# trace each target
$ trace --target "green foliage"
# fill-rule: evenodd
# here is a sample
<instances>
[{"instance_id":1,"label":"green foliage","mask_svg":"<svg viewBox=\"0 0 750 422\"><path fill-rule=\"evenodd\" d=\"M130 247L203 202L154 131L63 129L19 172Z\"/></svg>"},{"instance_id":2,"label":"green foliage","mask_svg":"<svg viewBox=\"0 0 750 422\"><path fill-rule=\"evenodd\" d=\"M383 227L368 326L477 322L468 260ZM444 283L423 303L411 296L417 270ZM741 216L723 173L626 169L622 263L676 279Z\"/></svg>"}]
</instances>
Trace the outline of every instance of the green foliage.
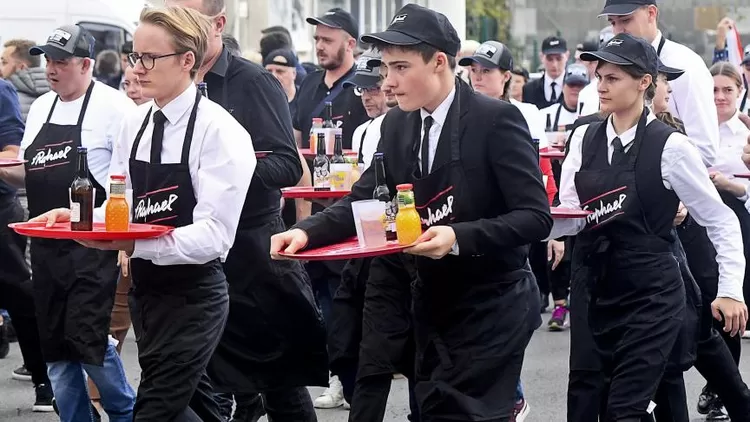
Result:
<instances>
[{"instance_id":1,"label":"green foliage","mask_svg":"<svg viewBox=\"0 0 750 422\"><path fill-rule=\"evenodd\" d=\"M481 42L492 39L508 44L510 36L511 13L506 0L466 0L467 28L467 38L474 39Z\"/></svg>"}]
</instances>

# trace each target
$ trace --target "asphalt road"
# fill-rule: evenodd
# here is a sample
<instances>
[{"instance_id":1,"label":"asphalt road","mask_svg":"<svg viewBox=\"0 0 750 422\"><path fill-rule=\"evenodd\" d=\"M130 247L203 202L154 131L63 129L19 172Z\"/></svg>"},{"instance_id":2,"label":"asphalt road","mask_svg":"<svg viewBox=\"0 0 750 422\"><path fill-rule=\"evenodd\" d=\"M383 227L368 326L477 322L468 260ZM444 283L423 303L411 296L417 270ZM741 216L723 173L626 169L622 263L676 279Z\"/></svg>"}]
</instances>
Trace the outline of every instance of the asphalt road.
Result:
<instances>
[{"instance_id":1,"label":"asphalt road","mask_svg":"<svg viewBox=\"0 0 750 422\"><path fill-rule=\"evenodd\" d=\"M526 422L561 422L565 421L569 338L568 333L551 333L541 329L535 334L527 351L522 377L527 399L531 406L531 412ZM58 420L54 414L46 414L34 413L30 411L33 400L33 390L30 383L11 380L11 371L21 364L20 353L15 343L8 358L0 361L0 422L52 422ZM405 380L394 380L386 418L387 422L405 421L408 413L408 402ZM697 397L703 384L703 379L693 369L685 375L692 421L704 420L694 411ZM136 355L136 348L131 334L125 345L123 357L129 378L133 386L138 385L139 371ZM318 420L322 422L346 422L348 414L344 409L318 411ZM750 341L744 339L743 361L747 363L750 358ZM742 372L745 379L750 379L750 372L745 365ZM321 388L311 388L311 394L315 397L321 392Z\"/></svg>"}]
</instances>

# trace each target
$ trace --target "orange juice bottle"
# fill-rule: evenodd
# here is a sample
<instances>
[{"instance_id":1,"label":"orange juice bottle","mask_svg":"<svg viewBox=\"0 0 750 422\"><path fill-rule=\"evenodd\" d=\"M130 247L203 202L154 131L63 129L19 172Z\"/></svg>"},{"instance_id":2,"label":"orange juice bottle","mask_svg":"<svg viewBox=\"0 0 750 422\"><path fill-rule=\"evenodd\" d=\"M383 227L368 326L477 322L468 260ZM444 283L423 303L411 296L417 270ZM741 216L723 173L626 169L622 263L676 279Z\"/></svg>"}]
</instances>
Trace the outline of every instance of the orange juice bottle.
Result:
<instances>
[{"instance_id":1,"label":"orange juice bottle","mask_svg":"<svg viewBox=\"0 0 750 422\"><path fill-rule=\"evenodd\" d=\"M402 184L397 186L397 190L398 212L396 218L396 227L397 237L400 245L408 245L414 243L422 233L421 219L415 207L415 202L412 184Z\"/></svg>"},{"instance_id":2,"label":"orange juice bottle","mask_svg":"<svg viewBox=\"0 0 750 422\"><path fill-rule=\"evenodd\" d=\"M126 198L125 175L112 175L110 182L110 194L105 211L105 223L106 231L128 231L129 227L129 208Z\"/></svg>"}]
</instances>

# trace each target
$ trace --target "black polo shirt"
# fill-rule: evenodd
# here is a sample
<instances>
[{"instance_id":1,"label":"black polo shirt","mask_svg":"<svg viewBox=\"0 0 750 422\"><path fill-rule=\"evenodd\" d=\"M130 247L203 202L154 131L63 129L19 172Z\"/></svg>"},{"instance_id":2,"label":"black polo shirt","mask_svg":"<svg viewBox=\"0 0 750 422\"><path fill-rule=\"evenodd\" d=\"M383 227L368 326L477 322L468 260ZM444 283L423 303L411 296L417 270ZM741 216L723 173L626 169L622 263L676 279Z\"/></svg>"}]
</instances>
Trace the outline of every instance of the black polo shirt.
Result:
<instances>
[{"instance_id":1,"label":"black polo shirt","mask_svg":"<svg viewBox=\"0 0 750 422\"><path fill-rule=\"evenodd\" d=\"M302 148L309 148L309 136L312 125L312 119L316 117L322 118L325 111L323 107L317 116L311 115L317 105L323 101L335 87L347 80L355 73L356 65L329 88L325 83L325 71L321 70L307 75L297 93L298 102L297 107L297 116L294 122L294 128L302 133ZM340 124L342 129L343 149L351 149L353 133L356 128L369 119L362 103L361 97L355 94L354 86L347 86L332 102L334 124Z\"/></svg>"},{"instance_id":2,"label":"black polo shirt","mask_svg":"<svg viewBox=\"0 0 750 422\"><path fill-rule=\"evenodd\" d=\"M233 115L238 122L250 133L255 151L272 151L265 158L259 158L240 219L239 229L263 225L279 215L281 194L279 188L297 185L302 175L302 169L293 134L290 110L286 95L277 79L260 66L240 57L232 56L225 47L222 54L209 72L204 77L211 100L220 104Z\"/></svg>"}]
</instances>

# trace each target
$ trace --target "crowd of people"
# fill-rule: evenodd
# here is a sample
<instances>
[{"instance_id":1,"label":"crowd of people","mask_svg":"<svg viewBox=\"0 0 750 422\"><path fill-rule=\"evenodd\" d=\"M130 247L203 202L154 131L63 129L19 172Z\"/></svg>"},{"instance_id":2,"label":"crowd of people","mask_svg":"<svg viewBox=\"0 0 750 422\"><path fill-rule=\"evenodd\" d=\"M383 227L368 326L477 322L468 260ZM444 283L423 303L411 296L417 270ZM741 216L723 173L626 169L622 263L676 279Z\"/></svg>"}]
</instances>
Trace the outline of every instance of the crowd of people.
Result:
<instances>
[{"instance_id":1,"label":"crowd of people","mask_svg":"<svg viewBox=\"0 0 750 422\"><path fill-rule=\"evenodd\" d=\"M520 380L525 350L547 311L546 330L571 333L566 419L570 422L690 421L683 373L694 366L707 382L696 402L706 420L750 421L750 392L739 371L742 336L749 337L747 306L750 247L750 104L750 47L739 64L732 63L727 38L735 23L727 17L719 23L712 67L686 46L666 38L658 28L659 8L654 0L606 0L601 14L609 23L596 40L585 40L572 49L564 38L552 35L541 42L542 77L532 80L501 41L463 42L445 15L414 4L404 5L384 31L364 35L352 14L338 7L306 21L313 27L316 64L301 62L285 27L264 28L257 57L250 57L227 32L224 1L167 0L165 7L144 9L132 42L94 55L95 40L81 25L62 25L42 44L20 39L6 41L0 60L0 158L26 160L22 166L0 168L0 309L0 359L17 340L24 363L10 376L35 385L34 412L56 412L63 422L96 422L103 411L111 421L257 422L263 415L276 422L316 422L315 409L347 408L352 422L384 421L393 376L407 378L411 421L524 421L531 412ZM393 195L401 184L411 184L425 232L404 253L349 260L304 262L286 259L283 255L343 241L356 234L351 203L370 198L383 183ZM131 222L170 225L176 230L156 239L77 242L20 237L6 225L28 219L49 224L71 221L69 184L82 170L96 188L94 218L102 221L112 175L124 175L134 201ZM282 199L281 188L312 185L309 151L314 119L323 117L325 108L364 171L347 196L333 203ZM131 326L135 333L141 374L138 387L131 386L119 355ZM585 218L553 218L551 207L590 211ZM83 171L70 151L85 152ZM309 386L326 387L320 397L310 397Z\"/></svg>"}]
</instances>

